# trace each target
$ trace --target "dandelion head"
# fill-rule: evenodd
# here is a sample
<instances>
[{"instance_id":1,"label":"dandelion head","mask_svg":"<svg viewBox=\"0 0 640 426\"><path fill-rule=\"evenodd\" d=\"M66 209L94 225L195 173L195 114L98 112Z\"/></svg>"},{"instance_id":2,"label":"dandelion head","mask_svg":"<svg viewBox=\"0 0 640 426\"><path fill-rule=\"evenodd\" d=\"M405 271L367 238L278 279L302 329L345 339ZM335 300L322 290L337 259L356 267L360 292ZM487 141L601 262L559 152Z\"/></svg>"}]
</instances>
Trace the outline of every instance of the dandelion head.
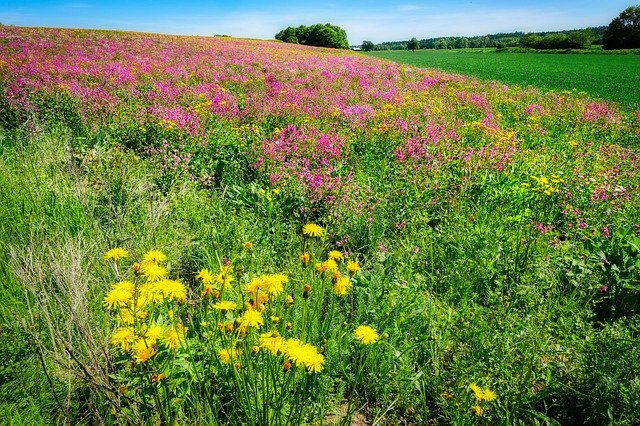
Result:
<instances>
[{"instance_id":1,"label":"dandelion head","mask_svg":"<svg viewBox=\"0 0 640 426\"><path fill-rule=\"evenodd\" d=\"M109 250L104 254L104 259L107 260L111 260L116 261L122 258L124 258L128 257L129 253L129 251L125 249L120 247L116 247Z\"/></svg>"},{"instance_id":2,"label":"dandelion head","mask_svg":"<svg viewBox=\"0 0 640 426\"><path fill-rule=\"evenodd\" d=\"M369 326L361 325L355 329L354 333L357 340L359 340L362 344L367 345L373 344L379 340L379 336L376 330Z\"/></svg>"},{"instance_id":3,"label":"dandelion head","mask_svg":"<svg viewBox=\"0 0 640 426\"><path fill-rule=\"evenodd\" d=\"M134 329L127 327L117 328L113 334L111 340L112 344L121 346L122 350L129 351L131 347L131 345L135 339Z\"/></svg>"},{"instance_id":4,"label":"dandelion head","mask_svg":"<svg viewBox=\"0 0 640 426\"><path fill-rule=\"evenodd\" d=\"M214 277L210 270L206 268L204 268L199 270L196 276L196 279L200 279L203 283L204 285L211 284L213 281Z\"/></svg>"},{"instance_id":5,"label":"dandelion head","mask_svg":"<svg viewBox=\"0 0 640 426\"><path fill-rule=\"evenodd\" d=\"M340 277L335 281L333 290L336 295L341 296L346 296L349 290L352 286L351 280L347 277Z\"/></svg>"},{"instance_id":6,"label":"dandelion head","mask_svg":"<svg viewBox=\"0 0 640 426\"><path fill-rule=\"evenodd\" d=\"M336 261L341 261L345 258L344 257L343 253L337 250L331 250L328 254L327 256L329 260L330 259Z\"/></svg>"},{"instance_id":7,"label":"dandelion head","mask_svg":"<svg viewBox=\"0 0 640 426\"><path fill-rule=\"evenodd\" d=\"M324 236L325 232L324 228L314 223L309 223L303 226L303 233L305 236L314 237L320 237Z\"/></svg>"},{"instance_id":8,"label":"dandelion head","mask_svg":"<svg viewBox=\"0 0 640 426\"><path fill-rule=\"evenodd\" d=\"M241 318L241 327L255 327L257 328L264 324L264 320L261 313L256 310L250 309L245 312Z\"/></svg>"},{"instance_id":9,"label":"dandelion head","mask_svg":"<svg viewBox=\"0 0 640 426\"><path fill-rule=\"evenodd\" d=\"M347 263L347 271L351 274L353 274L357 272L361 269L359 264L358 261L350 261L348 262Z\"/></svg>"},{"instance_id":10,"label":"dandelion head","mask_svg":"<svg viewBox=\"0 0 640 426\"><path fill-rule=\"evenodd\" d=\"M474 405L471 409L473 413L477 416L482 416L484 413L484 409L478 405Z\"/></svg>"},{"instance_id":11,"label":"dandelion head","mask_svg":"<svg viewBox=\"0 0 640 426\"><path fill-rule=\"evenodd\" d=\"M177 330L172 328L165 333L163 337L163 342L169 349L174 350L180 347L184 336L182 332L178 332Z\"/></svg>"},{"instance_id":12,"label":"dandelion head","mask_svg":"<svg viewBox=\"0 0 640 426\"><path fill-rule=\"evenodd\" d=\"M163 278L167 275L167 270L163 267L154 262L150 261L145 261L141 263L140 269L142 273L150 282L157 281Z\"/></svg>"},{"instance_id":13,"label":"dandelion head","mask_svg":"<svg viewBox=\"0 0 640 426\"><path fill-rule=\"evenodd\" d=\"M145 253L143 257L143 261L150 262L152 262L158 264L166 260L168 258L167 257L162 251L158 250L151 250L146 253Z\"/></svg>"},{"instance_id":14,"label":"dandelion head","mask_svg":"<svg viewBox=\"0 0 640 426\"><path fill-rule=\"evenodd\" d=\"M153 357L156 353L157 347L156 343L152 342L148 342L144 339L140 338L135 342L134 349L135 358L136 362L143 363L147 361Z\"/></svg>"},{"instance_id":15,"label":"dandelion head","mask_svg":"<svg viewBox=\"0 0 640 426\"><path fill-rule=\"evenodd\" d=\"M220 301L213 305L213 309L217 309L224 312L228 311L232 311L236 309L238 304L232 301Z\"/></svg>"}]
</instances>

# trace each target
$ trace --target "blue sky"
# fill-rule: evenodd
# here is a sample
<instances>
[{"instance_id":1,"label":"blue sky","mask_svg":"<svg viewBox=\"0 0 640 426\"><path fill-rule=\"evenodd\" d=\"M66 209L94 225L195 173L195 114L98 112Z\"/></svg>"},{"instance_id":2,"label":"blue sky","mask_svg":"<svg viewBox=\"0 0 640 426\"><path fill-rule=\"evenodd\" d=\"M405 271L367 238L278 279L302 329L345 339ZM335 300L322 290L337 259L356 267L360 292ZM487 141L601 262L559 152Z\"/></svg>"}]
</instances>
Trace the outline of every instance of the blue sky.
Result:
<instances>
[{"instance_id":1,"label":"blue sky","mask_svg":"<svg viewBox=\"0 0 640 426\"><path fill-rule=\"evenodd\" d=\"M321 0L316 2L304 1L258 1L254 0L204 1L104 1L82 0L57 1L53 0L2 0L0 7L0 22L7 25L113 29L178 34L216 35L223 34L240 37L272 39L277 31L288 26L330 22L346 29L350 44L360 44L364 39L375 42L405 40L412 37L425 38L460 35L469 36L500 32L523 31L527 32L548 31L606 25L624 9L634 4L634 0L547 0L529 1L481 0L367 1L357 0L347 1Z\"/></svg>"}]
</instances>

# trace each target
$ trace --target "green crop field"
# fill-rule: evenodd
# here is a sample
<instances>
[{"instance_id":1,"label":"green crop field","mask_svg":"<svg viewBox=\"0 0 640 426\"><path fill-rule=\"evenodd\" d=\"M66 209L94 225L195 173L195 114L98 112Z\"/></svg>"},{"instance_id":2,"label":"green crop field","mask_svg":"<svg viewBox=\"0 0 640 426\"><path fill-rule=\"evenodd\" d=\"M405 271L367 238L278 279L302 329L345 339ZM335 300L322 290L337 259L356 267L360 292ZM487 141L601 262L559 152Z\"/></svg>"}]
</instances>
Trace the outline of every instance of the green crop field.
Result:
<instances>
[{"instance_id":1,"label":"green crop field","mask_svg":"<svg viewBox=\"0 0 640 426\"><path fill-rule=\"evenodd\" d=\"M613 100L635 108L640 107L640 55L557 54L531 53L497 53L478 50L456 51L434 50L422 50L417 52L403 51L384 51L367 53L373 56L416 66L441 70L475 76L484 79L525 86L534 86L555 91L576 89L587 93L593 97Z\"/></svg>"}]
</instances>

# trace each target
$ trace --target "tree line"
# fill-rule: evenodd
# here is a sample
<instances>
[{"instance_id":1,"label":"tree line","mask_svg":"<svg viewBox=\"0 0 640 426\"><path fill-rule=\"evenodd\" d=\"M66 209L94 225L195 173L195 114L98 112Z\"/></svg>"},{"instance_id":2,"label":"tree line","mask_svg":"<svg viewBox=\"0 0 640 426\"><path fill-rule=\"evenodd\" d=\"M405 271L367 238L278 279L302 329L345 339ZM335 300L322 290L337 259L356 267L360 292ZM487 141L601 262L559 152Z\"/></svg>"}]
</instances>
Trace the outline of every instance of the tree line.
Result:
<instances>
[{"instance_id":1,"label":"tree line","mask_svg":"<svg viewBox=\"0 0 640 426\"><path fill-rule=\"evenodd\" d=\"M570 30L558 32L546 32L525 34L524 32L499 33L470 37L441 37L418 40L418 49L451 49L474 48L530 47L538 49L553 48L584 48L592 44L601 44L603 35L607 27L602 26L578 30ZM366 40L361 46L362 50L403 50L410 49L411 40L387 42L376 44ZM527 45L522 44L523 40Z\"/></svg>"}]
</instances>

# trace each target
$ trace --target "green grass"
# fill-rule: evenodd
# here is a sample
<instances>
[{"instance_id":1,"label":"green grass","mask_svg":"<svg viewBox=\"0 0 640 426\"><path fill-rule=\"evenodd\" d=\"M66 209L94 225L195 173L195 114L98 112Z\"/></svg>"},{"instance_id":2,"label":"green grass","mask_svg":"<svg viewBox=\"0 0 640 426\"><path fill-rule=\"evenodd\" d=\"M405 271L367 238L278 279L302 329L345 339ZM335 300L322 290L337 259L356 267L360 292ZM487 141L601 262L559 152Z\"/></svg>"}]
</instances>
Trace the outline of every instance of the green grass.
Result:
<instances>
[{"instance_id":1,"label":"green grass","mask_svg":"<svg viewBox=\"0 0 640 426\"><path fill-rule=\"evenodd\" d=\"M431 68L473 76L483 79L524 86L531 86L556 91L577 89L593 97L616 101L622 104L635 108L640 108L640 55L553 54L535 53L497 53L484 50L469 49L465 51L458 50L450 51L445 50L391 51L369 52L371 56L425 68Z\"/></svg>"}]
</instances>

